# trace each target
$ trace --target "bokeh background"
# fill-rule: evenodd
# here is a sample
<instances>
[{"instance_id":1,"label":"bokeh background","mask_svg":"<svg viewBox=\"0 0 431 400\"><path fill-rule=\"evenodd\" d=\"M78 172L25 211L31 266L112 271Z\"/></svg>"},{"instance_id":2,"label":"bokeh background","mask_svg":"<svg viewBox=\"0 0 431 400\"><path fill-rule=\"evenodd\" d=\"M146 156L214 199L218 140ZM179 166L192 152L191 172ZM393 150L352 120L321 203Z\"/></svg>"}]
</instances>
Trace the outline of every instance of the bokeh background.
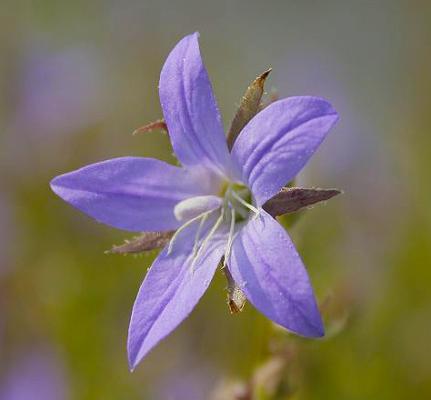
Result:
<instances>
[{"instance_id":1,"label":"bokeh background","mask_svg":"<svg viewBox=\"0 0 431 400\"><path fill-rule=\"evenodd\" d=\"M257 380L282 382L277 395L259 394L260 399L431 399L431 183L431 3L427 1L256 1L252 0L186 1L3 1L0 6L0 400L146 399L163 400L244 399L244 381ZM231 316L227 309L224 277L219 271L211 288L189 319L143 361L133 374L127 370L126 341L129 316L136 292L156 252L140 257L107 255L103 252L131 235L96 223L64 203L51 192L47 183L54 176L93 162L124 155L151 156L173 162L168 137L157 132L133 137L132 130L161 116L157 92L158 74L168 53L180 38L196 30L201 32L201 48L226 125L233 116L242 93L253 78L271 65L274 69L266 85L269 92L276 89L281 96L309 94L327 97L341 114L341 120L298 179L305 186L342 188L345 194L303 213L290 232L303 257L322 307L328 333L326 339L315 341L299 339L275 328L248 304L242 314ZM282 354L281 370L270 363Z\"/></svg>"}]
</instances>

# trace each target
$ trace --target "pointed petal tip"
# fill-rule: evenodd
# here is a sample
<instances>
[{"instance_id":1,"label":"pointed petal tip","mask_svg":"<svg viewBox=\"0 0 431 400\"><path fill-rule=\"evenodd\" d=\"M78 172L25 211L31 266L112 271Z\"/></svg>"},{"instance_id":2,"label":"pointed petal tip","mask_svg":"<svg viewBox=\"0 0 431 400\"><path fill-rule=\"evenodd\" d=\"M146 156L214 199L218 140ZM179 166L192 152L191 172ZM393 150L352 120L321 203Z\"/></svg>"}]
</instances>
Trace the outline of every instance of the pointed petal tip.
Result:
<instances>
[{"instance_id":1,"label":"pointed petal tip","mask_svg":"<svg viewBox=\"0 0 431 400\"><path fill-rule=\"evenodd\" d=\"M138 363L139 362L135 362L135 363L131 360L129 358L128 362L129 370L132 374L134 372Z\"/></svg>"},{"instance_id":2,"label":"pointed petal tip","mask_svg":"<svg viewBox=\"0 0 431 400\"><path fill-rule=\"evenodd\" d=\"M272 321L276 324L279 325L290 333L301 337L307 339L319 339L325 336L325 330L322 319L319 312L319 314L300 318L296 323L292 325L291 323L285 324L284 321Z\"/></svg>"},{"instance_id":3,"label":"pointed petal tip","mask_svg":"<svg viewBox=\"0 0 431 400\"><path fill-rule=\"evenodd\" d=\"M339 114L334 107L331 102L324 98L319 98L322 102L326 103L326 104L328 108L327 114L328 118L330 115L332 118L332 126L336 124L340 118Z\"/></svg>"},{"instance_id":4,"label":"pointed petal tip","mask_svg":"<svg viewBox=\"0 0 431 400\"><path fill-rule=\"evenodd\" d=\"M55 176L57 177L52 178L49 183L49 184L51 188L56 185L56 182L60 176Z\"/></svg>"},{"instance_id":5,"label":"pointed petal tip","mask_svg":"<svg viewBox=\"0 0 431 400\"><path fill-rule=\"evenodd\" d=\"M325 336L325 329L323 324L321 320L319 326L317 326L314 333L312 334L314 335L309 337L313 338L317 338L315 339L321 338Z\"/></svg>"},{"instance_id":6,"label":"pointed petal tip","mask_svg":"<svg viewBox=\"0 0 431 400\"><path fill-rule=\"evenodd\" d=\"M333 126L339 121L340 117L337 111L333 108L332 107L333 111Z\"/></svg>"},{"instance_id":7,"label":"pointed petal tip","mask_svg":"<svg viewBox=\"0 0 431 400\"><path fill-rule=\"evenodd\" d=\"M135 371L136 367L138 363L137 363L134 365L129 362L129 369L130 373L136 372Z\"/></svg>"},{"instance_id":8,"label":"pointed petal tip","mask_svg":"<svg viewBox=\"0 0 431 400\"><path fill-rule=\"evenodd\" d=\"M53 178L49 183L49 185L52 191L55 193L55 179L57 178Z\"/></svg>"},{"instance_id":9,"label":"pointed petal tip","mask_svg":"<svg viewBox=\"0 0 431 400\"><path fill-rule=\"evenodd\" d=\"M198 41L200 37L200 35L199 31L195 31L195 32L189 34L183 37L177 44L185 40L192 39L196 39L194 40Z\"/></svg>"},{"instance_id":10,"label":"pointed petal tip","mask_svg":"<svg viewBox=\"0 0 431 400\"><path fill-rule=\"evenodd\" d=\"M134 372L138 363L139 362L133 362L133 359L132 361L131 356L129 352L128 353L128 364L129 370L132 374Z\"/></svg>"},{"instance_id":11,"label":"pointed petal tip","mask_svg":"<svg viewBox=\"0 0 431 400\"><path fill-rule=\"evenodd\" d=\"M127 354L128 364L130 372L134 371L138 365L147 354L150 351L142 352L142 344L140 339L139 341L139 334L136 329L136 325L134 323L133 325L135 310L133 307L128 329L127 342L126 347L127 345Z\"/></svg>"},{"instance_id":12,"label":"pointed petal tip","mask_svg":"<svg viewBox=\"0 0 431 400\"><path fill-rule=\"evenodd\" d=\"M319 321L313 321L313 325L310 321L306 321L305 326L295 329L290 328L285 326L284 328L288 330L289 332L307 339L317 339L321 338L325 336L325 331L322 320L321 320L319 315Z\"/></svg>"},{"instance_id":13,"label":"pointed petal tip","mask_svg":"<svg viewBox=\"0 0 431 400\"><path fill-rule=\"evenodd\" d=\"M334 125L339 119L339 115L332 103L327 99L322 97L317 97L316 99L322 102L322 104L325 104L327 108L327 113L326 111L327 116L332 116Z\"/></svg>"},{"instance_id":14,"label":"pointed petal tip","mask_svg":"<svg viewBox=\"0 0 431 400\"><path fill-rule=\"evenodd\" d=\"M305 317L302 326L304 332L297 332L303 336L312 339L317 339L323 337L325 334L325 330L321 314L317 304L313 300L314 306L311 308L315 310L313 311L310 310L310 314Z\"/></svg>"},{"instance_id":15,"label":"pointed petal tip","mask_svg":"<svg viewBox=\"0 0 431 400\"><path fill-rule=\"evenodd\" d=\"M139 364L143 357L141 356L140 358L139 353L139 351L137 352L133 350L133 345L130 333L130 330L129 333L127 343L127 348L128 364L130 372L134 372L138 364Z\"/></svg>"},{"instance_id":16,"label":"pointed petal tip","mask_svg":"<svg viewBox=\"0 0 431 400\"><path fill-rule=\"evenodd\" d=\"M307 321L309 328L304 336L310 338L315 338L315 339L323 337L325 335L325 331L322 319L319 311L317 314L308 320Z\"/></svg>"},{"instance_id":17,"label":"pointed petal tip","mask_svg":"<svg viewBox=\"0 0 431 400\"><path fill-rule=\"evenodd\" d=\"M294 96L279 100L277 101L282 101L288 99L302 99L320 103L320 107L324 107L324 113L326 117L328 117L332 116L333 120L333 124L334 124L340 119L339 114L336 110L332 103L327 98L320 96L315 96L308 95L304 96Z\"/></svg>"},{"instance_id":18,"label":"pointed petal tip","mask_svg":"<svg viewBox=\"0 0 431 400\"><path fill-rule=\"evenodd\" d=\"M62 198L64 197L61 194L61 180L64 175L59 175L55 177L49 182L49 185L52 191L58 196Z\"/></svg>"}]
</instances>

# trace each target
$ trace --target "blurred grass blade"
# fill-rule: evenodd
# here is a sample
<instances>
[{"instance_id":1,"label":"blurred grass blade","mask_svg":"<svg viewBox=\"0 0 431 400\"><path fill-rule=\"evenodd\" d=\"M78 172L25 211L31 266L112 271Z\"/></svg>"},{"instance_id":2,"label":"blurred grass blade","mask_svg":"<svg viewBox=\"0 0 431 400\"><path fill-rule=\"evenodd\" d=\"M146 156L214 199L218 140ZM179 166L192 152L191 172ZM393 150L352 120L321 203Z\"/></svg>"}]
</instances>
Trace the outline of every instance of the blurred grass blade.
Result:
<instances>
[{"instance_id":1,"label":"blurred grass blade","mask_svg":"<svg viewBox=\"0 0 431 400\"><path fill-rule=\"evenodd\" d=\"M141 235L134 238L130 240L126 240L124 244L120 245L114 245L111 250L109 250L105 253L114 254L129 254L138 253L164 247L168 243L174 232L172 230L167 232L146 232Z\"/></svg>"},{"instance_id":2,"label":"blurred grass blade","mask_svg":"<svg viewBox=\"0 0 431 400\"><path fill-rule=\"evenodd\" d=\"M231 150L236 139L236 138L246 124L256 115L260 108L261 99L264 92L264 85L265 81L272 69L270 68L256 78L247 89L241 100L240 105L234 117L228 133L227 140L229 150Z\"/></svg>"},{"instance_id":3,"label":"blurred grass blade","mask_svg":"<svg viewBox=\"0 0 431 400\"><path fill-rule=\"evenodd\" d=\"M317 203L328 200L333 197L341 193L341 191L336 189L303 188L295 187L284 187L280 192L270 199L263 205L263 209L269 213L270 215L274 217L289 213L293 213Z\"/></svg>"}]
</instances>

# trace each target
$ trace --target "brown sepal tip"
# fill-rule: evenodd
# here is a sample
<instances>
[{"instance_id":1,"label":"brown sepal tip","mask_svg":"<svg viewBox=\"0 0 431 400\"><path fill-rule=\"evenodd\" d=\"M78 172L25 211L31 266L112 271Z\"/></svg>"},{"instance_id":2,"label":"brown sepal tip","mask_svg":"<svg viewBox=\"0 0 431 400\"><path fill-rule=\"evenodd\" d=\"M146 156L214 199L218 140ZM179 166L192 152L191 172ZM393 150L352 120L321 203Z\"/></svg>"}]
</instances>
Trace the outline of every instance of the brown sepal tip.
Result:
<instances>
[{"instance_id":1,"label":"brown sepal tip","mask_svg":"<svg viewBox=\"0 0 431 400\"><path fill-rule=\"evenodd\" d=\"M141 134L156 131L156 130L168 133L168 129L166 124L164 120L161 119L147 124L134 130L132 134L133 135Z\"/></svg>"}]
</instances>

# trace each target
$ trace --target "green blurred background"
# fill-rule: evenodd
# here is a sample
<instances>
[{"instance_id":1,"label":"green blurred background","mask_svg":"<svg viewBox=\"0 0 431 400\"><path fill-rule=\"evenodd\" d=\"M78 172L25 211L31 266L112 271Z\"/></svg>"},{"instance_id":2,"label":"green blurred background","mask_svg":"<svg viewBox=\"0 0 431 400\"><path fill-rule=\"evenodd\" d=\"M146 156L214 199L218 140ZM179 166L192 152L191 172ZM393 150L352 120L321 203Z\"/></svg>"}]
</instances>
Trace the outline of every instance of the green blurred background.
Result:
<instances>
[{"instance_id":1,"label":"green blurred background","mask_svg":"<svg viewBox=\"0 0 431 400\"><path fill-rule=\"evenodd\" d=\"M50 1L2 1L0 8L0 400L143 399L166 400L239 399L240 381L247 380L280 349L287 354L283 378L288 389L279 399L431 399L431 184L431 3L427 1L256 1L252 0L218 1ZM143 124L161 117L157 91L159 72L168 53L180 38L196 30L201 32L201 48L225 122L228 126L243 92L251 80L269 66L274 67L266 89L276 88L280 96L311 94L328 98L342 116L339 123L299 178L301 185L342 188L345 194L305 212L290 232L302 255L323 308L328 335L323 341L302 340L277 330L248 304L242 314L231 316L227 310L224 276L219 272L209 292L184 324L149 355L132 375L127 369L126 342L129 315L137 290L156 252L140 257L105 255L104 251L131 235L96 223L64 203L48 189L51 177L93 162L124 155L151 156L173 162L168 137L158 133L132 137L131 132ZM233 383L237 397L226 394Z\"/></svg>"}]
</instances>

